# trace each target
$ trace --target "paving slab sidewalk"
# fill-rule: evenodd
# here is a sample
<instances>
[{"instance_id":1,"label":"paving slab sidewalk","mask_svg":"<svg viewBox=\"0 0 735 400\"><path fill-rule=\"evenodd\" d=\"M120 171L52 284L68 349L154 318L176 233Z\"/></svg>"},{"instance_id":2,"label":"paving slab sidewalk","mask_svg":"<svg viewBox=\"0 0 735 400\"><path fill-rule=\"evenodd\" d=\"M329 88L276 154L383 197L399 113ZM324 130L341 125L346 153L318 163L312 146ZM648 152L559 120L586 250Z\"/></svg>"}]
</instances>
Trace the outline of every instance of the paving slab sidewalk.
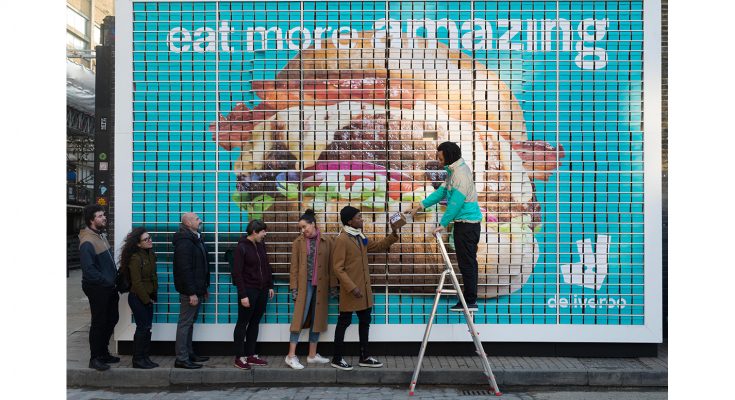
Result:
<instances>
[{"instance_id":1,"label":"paving slab sidewalk","mask_svg":"<svg viewBox=\"0 0 735 400\"><path fill-rule=\"evenodd\" d=\"M352 371L339 371L327 365L312 366L298 371L287 367L282 356L266 356L270 366L244 371L234 367L230 356L212 357L200 370L185 370L173 368L174 356L152 356L162 366L151 370L132 369L131 356L121 356L121 363L113 364L110 370L101 372L88 368L89 352L88 343L89 305L81 289L81 271L75 270L67 280L67 387L149 387L219 385L326 385L333 384L356 385L408 385L417 361L418 356L382 356L383 368L359 368L355 357L345 357L356 368ZM501 387L518 386L660 387L668 386L668 345L659 345L658 357L622 358L545 357L518 357L490 356L489 360L498 383ZM479 356L426 356L423 363L418 385L486 385Z\"/></svg>"}]
</instances>

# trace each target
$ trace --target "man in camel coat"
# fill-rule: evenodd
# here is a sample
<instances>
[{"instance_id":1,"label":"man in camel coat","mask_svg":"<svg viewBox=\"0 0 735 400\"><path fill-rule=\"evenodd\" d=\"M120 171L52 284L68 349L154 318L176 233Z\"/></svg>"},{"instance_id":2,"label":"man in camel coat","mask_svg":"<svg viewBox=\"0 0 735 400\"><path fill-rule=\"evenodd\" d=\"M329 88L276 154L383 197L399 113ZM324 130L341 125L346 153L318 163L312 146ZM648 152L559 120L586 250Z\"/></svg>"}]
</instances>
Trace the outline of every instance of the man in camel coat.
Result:
<instances>
[{"instance_id":1,"label":"man in camel coat","mask_svg":"<svg viewBox=\"0 0 735 400\"><path fill-rule=\"evenodd\" d=\"M352 313L356 312L359 320L360 366L378 368L384 365L368 353L368 339L373 299L367 253L378 253L387 251L398 239L395 227L392 233L379 242L370 242L362 232L363 222L362 216L359 210L350 206L345 206L340 212L340 217L344 227L334 241L332 257L332 268L340 286L338 323L335 330L334 353L331 365L336 368L344 370L352 370L352 366L343 359L344 334L351 321Z\"/></svg>"}]
</instances>

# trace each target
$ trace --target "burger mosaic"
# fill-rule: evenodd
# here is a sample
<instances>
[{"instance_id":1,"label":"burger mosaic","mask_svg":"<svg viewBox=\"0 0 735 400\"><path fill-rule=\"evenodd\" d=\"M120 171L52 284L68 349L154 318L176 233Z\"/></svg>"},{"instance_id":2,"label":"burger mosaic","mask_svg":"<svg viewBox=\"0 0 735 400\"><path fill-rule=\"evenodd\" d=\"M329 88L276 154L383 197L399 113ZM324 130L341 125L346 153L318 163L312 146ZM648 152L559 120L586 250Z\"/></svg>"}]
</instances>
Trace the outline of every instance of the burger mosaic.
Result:
<instances>
[{"instance_id":1,"label":"burger mosaic","mask_svg":"<svg viewBox=\"0 0 735 400\"><path fill-rule=\"evenodd\" d=\"M401 46L375 46L374 32L365 31L342 49L329 40L299 53L270 81L252 81L252 88L261 101L253 110L241 104L209 126L220 146L227 150L240 149L241 155L233 167L238 179L233 199L252 218L262 217L268 224L275 265L287 266L291 242L297 234L294 223L305 208L316 209L323 232L336 233L340 230L339 209L348 204L360 208L371 223L366 224L366 234L383 235L388 229L388 218L395 212L408 210L414 202L424 199L443 182L445 172L435 159L436 145L447 140L458 143L473 172L484 220L478 253L479 273L478 296L491 299L517 291L530 277L539 252L534 234L542 224L534 183L548 179L565 155L562 147L528 139L522 108L508 86L495 73L462 52L418 38L401 37ZM388 285L390 292L433 292L441 260L431 233L445 207L439 204L439 208L420 213L401 230L401 239L390 254L373 256L373 285Z\"/></svg>"}]
</instances>

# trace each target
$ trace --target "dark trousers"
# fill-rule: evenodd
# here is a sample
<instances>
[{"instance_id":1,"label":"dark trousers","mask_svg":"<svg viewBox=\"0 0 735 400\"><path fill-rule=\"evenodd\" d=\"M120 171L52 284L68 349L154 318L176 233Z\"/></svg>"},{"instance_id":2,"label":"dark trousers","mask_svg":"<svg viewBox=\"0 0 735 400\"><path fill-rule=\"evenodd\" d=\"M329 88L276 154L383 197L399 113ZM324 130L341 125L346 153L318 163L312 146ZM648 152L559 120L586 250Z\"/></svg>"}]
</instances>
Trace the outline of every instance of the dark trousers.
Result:
<instances>
[{"instance_id":1,"label":"dark trousers","mask_svg":"<svg viewBox=\"0 0 735 400\"><path fill-rule=\"evenodd\" d=\"M89 334L90 354L93 359L107 356L109 353L108 347L109 341L113 334L115 326L119 319L118 305L119 295L114 287L108 288L96 285L82 283L82 287L83 291L89 300L91 315L91 324Z\"/></svg>"},{"instance_id":2,"label":"dark trousers","mask_svg":"<svg viewBox=\"0 0 735 400\"><path fill-rule=\"evenodd\" d=\"M255 354L255 350L259 329L259 324L267 305L268 297L268 289L256 289L246 288L246 294L250 303L250 307L244 307L238 300L238 317L234 332L234 350L236 357L251 356Z\"/></svg>"},{"instance_id":3,"label":"dark trousers","mask_svg":"<svg viewBox=\"0 0 735 400\"><path fill-rule=\"evenodd\" d=\"M139 360L139 361L148 356L150 346L151 332L153 316L153 303L144 304L138 296L131 291L128 296L128 303L133 313L136 325L136 329L134 335L134 350L133 357L134 361Z\"/></svg>"},{"instance_id":4,"label":"dark trousers","mask_svg":"<svg viewBox=\"0 0 735 400\"><path fill-rule=\"evenodd\" d=\"M454 245L458 262L464 285L463 292L467 304L475 304L477 300L478 268L477 253L481 230L480 223L471 223L455 222L453 231Z\"/></svg>"},{"instance_id":5,"label":"dark trousers","mask_svg":"<svg viewBox=\"0 0 735 400\"><path fill-rule=\"evenodd\" d=\"M340 312L335 330L334 347L334 352L333 359L338 360L342 358L344 345L344 338L346 330L351 324L352 315L353 311L348 311L344 312ZM363 359L371 355L368 353L369 335L369 328L371 321L371 314L372 308L366 308L368 309L354 312L358 315L359 325L360 358Z\"/></svg>"},{"instance_id":6,"label":"dark trousers","mask_svg":"<svg viewBox=\"0 0 735 400\"><path fill-rule=\"evenodd\" d=\"M149 332L152 328L153 312L153 303L145 304L142 302L138 296L131 292L128 294L128 303L133 314L136 325L135 335Z\"/></svg>"},{"instance_id":7,"label":"dark trousers","mask_svg":"<svg viewBox=\"0 0 735 400\"><path fill-rule=\"evenodd\" d=\"M194 307L189 304L189 295L179 294L180 304L179 317L177 325L175 348L177 360L182 361L186 361L195 354L193 348L193 331L194 323L202 306L203 296L198 296L200 302Z\"/></svg>"}]
</instances>

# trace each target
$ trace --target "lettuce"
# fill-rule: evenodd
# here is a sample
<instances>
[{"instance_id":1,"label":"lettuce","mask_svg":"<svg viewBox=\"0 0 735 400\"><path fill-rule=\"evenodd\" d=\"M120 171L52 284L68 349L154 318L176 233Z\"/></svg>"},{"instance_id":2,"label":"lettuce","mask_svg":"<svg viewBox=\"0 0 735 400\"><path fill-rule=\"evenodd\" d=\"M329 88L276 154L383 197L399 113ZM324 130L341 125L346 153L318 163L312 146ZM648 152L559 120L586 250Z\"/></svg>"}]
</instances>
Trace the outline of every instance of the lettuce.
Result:
<instances>
[{"instance_id":1,"label":"lettuce","mask_svg":"<svg viewBox=\"0 0 735 400\"><path fill-rule=\"evenodd\" d=\"M232 195L233 202L236 202L241 210L248 213L248 219L263 219L263 212L272 207L274 203L274 198L267 194L260 195L250 200L250 194L245 192L234 192Z\"/></svg>"},{"instance_id":2,"label":"lettuce","mask_svg":"<svg viewBox=\"0 0 735 400\"><path fill-rule=\"evenodd\" d=\"M299 185L294 183L285 183L285 188L283 183L279 181L277 185L276 185L278 192L289 200L293 201L298 199L299 193Z\"/></svg>"}]
</instances>

